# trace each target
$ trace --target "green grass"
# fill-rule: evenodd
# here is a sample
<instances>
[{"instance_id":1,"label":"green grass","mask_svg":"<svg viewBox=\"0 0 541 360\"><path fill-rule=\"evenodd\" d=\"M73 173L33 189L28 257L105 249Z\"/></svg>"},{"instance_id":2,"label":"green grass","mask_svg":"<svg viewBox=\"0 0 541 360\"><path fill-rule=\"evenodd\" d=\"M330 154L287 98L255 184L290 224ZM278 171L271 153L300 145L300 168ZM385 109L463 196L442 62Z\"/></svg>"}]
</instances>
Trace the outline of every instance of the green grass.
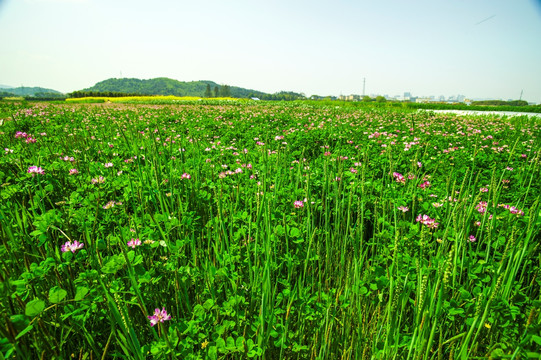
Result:
<instances>
[{"instance_id":1,"label":"green grass","mask_svg":"<svg viewBox=\"0 0 541 360\"><path fill-rule=\"evenodd\" d=\"M0 128L1 153L0 158L0 298L0 353L3 358L247 359L530 359L541 358L540 279L540 126L539 119L455 116L345 107L251 102L240 104L216 103L171 105L145 104L1 104L4 123ZM152 327L148 317L163 307L172 318ZM81 242L84 247L63 253L62 244ZM419 215L430 217L437 226L417 221ZM27 172L31 166L41 167L43 174ZM140 246L127 246L135 238L141 241Z\"/></svg>"}]
</instances>

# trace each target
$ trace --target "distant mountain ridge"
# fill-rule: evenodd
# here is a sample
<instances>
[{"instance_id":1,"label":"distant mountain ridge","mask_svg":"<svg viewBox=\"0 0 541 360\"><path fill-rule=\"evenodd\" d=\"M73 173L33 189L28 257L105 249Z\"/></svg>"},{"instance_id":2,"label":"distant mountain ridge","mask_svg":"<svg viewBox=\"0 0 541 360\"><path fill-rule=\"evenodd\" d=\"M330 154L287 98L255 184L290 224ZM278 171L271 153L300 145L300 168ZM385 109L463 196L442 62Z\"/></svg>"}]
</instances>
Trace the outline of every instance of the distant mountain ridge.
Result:
<instances>
[{"instance_id":1,"label":"distant mountain ridge","mask_svg":"<svg viewBox=\"0 0 541 360\"><path fill-rule=\"evenodd\" d=\"M97 83L92 87L80 90L84 92L102 92L123 93L147 95L163 95L186 96L208 97L209 88L211 96L223 96L222 88L226 88L228 96L239 98L258 97L269 95L260 91L233 86L225 85L221 85L209 80L185 82L163 77L144 80L133 78L111 78Z\"/></svg>"},{"instance_id":2,"label":"distant mountain ridge","mask_svg":"<svg viewBox=\"0 0 541 360\"><path fill-rule=\"evenodd\" d=\"M57 95L62 95L62 93L58 91L51 89L39 87L17 87L13 88L9 87L0 87L2 93L5 93L16 96L28 96L32 97L32 96Z\"/></svg>"}]
</instances>

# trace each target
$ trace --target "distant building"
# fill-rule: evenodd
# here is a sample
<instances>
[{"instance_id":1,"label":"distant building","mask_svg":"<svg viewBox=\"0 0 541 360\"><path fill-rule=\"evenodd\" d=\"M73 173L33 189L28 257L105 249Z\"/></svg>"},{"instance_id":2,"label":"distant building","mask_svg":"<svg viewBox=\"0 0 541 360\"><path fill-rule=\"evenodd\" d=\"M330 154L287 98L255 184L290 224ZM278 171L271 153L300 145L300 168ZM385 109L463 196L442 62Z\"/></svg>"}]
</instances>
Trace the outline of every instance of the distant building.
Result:
<instances>
[{"instance_id":1,"label":"distant building","mask_svg":"<svg viewBox=\"0 0 541 360\"><path fill-rule=\"evenodd\" d=\"M360 97L362 96L353 94L351 95L340 95L338 98L338 100L347 101L358 101L362 98Z\"/></svg>"}]
</instances>

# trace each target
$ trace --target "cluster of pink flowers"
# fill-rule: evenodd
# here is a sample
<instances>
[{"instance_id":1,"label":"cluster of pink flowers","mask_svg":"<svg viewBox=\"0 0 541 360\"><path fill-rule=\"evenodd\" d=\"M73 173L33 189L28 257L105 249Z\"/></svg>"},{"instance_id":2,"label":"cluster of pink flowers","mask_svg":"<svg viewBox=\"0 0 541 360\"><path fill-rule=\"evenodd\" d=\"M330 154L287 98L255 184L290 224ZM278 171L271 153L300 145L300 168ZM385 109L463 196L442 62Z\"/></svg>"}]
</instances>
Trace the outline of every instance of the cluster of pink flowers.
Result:
<instances>
[{"instance_id":1,"label":"cluster of pink flowers","mask_svg":"<svg viewBox=\"0 0 541 360\"><path fill-rule=\"evenodd\" d=\"M39 174L41 175L45 174L44 170L40 167L36 166L30 166L27 171L29 173L33 175L31 176L35 176L35 174Z\"/></svg>"},{"instance_id":2,"label":"cluster of pink flowers","mask_svg":"<svg viewBox=\"0 0 541 360\"><path fill-rule=\"evenodd\" d=\"M154 315L148 316L149 321L150 319L151 327L152 327L157 324L171 319L171 316L167 314L167 313L164 306L161 311L157 307L155 310Z\"/></svg>"},{"instance_id":3,"label":"cluster of pink flowers","mask_svg":"<svg viewBox=\"0 0 541 360\"><path fill-rule=\"evenodd\" d=\"M113 163L109 162L110 163L105 163L104 166L105 168L109 168L114 166Z\"/></svg>"},{"instance_id":4,"label":"cluster of pink flowers","mask_svg":"<svg viewBox=\"0 0 541 360\"><path fill-rule=\"evenodd\" d=\"M404 213L408 211L409 211L409 207L405 206L398 206L400 207L396 208Z\"/></svg>"},{"instance_id":5,"label":"cluster of pink flowers","mask_svg":"<svg viewBox=\"0 0 541 360\"><path fill-rule=\"evenodd\" d=\"M422 189L426 189L425 188L430 186L430 182L428 181L424 181L423 183L418 186Z\"/></svg>"},{"instance_id":6,"label":"cluster of pink flowers","mask_svg":"<svg viewBox=\"0 0 541 360\"><path fill-rule=\"evenodd\" d=\"M477 240L474 235L470 235L468 239L470 242L475 242Z\"/></svg>"},{"instance_id":7,"label":"cluster of pink flowers","mask_svg":"<svg viewBox=\"0 0 541 360\"><path fill-rule=\"evenodd\" d=\"M25 138L29 135L28 134L24 132L18 131L17 133L16 131L15 138Z\"/></svg>"},{"instance_id":8,"label":"cluster of pink flowers","mask_svg":"<svg viewBox=\"0 0 541 360\"><path fill-rule=\"evenodd\" d=\"M104 204L103 209L106 209L107 210L112 208L117 205L122 205L122 202L116 202L112 200L113 201L109 201L105 206Z\"/></svg>"},{"instance_id":9,"label":"cluster of pink flowers","mask_svg":"<svg viewBox=\"0 0 541 360\"><path fill-rule=\"evenodd\" d=\"M296 208L300 208L304 207L304 202L300 200L298 200L294 202L294 207Z\"/></svg>"},{"instance_id":10,"label":"cluster of pink flowers","mask_svg":"<svg viewBox=\"0 0 541 360\"><path fill-rule=\"evenodd\" d=\"M35 143L36 141L36 139L30 134L28 134L24 132L19 131L15 134L15 138L24 138L26 141L26 143Z\"/></svg>"},{"instance_id":11,"label":"cluster of pink flowers","mask_svg":"<svg viewBox=\"0 0 541 360\"><path fill-rule=\"evenodd\" d=\"M430 218L428 215L418 215L416 219L416 221L421 223L429 228L437 228L439 224L440 223L435 222L435 219Z\"/></svg>"},{"instance_id":12,"label":"cluster of pink flowers","mask_svg":"<svg viewBox=\"0 0 541 360\"><path fill-rule=\"evenodd\" d=\"M181 179L191 179L191 175L187 173L183 173L181 177Z\"/></svg>"},{"instance_id":13,"label":"cluster of pink flowers","mask_svg":"<svg viewBox=\"0 0 541 360\"><path fill-rule=\"evenodd\" d=\"M488 205L486 201L480 201L476 206L476 210L480 213L485 213Z\"/></svg>"},{"instance_id":14,"label":"cluster of pink flowers","mask_svg":"<svg viewBox=\"0 0 541 360\"><path fill-rule=\"evenodd\" d=\"M127 246L135 249L136 246L140 246L141 244L141 242L139 238L132 238L131 240L127 242Z\"/></svg>"},{"instance_id":15,"label":"cluster of pink flowers","mask_svg":"<svg viewBox=\"0 0 541 360\"><path fill-rule=\"evenodd\" d=\"M397 172L393 172L393 177L394 177L396 182L400 183L405 184L406 180L404 176L401 174Z\"/></svg>"},{"instance_id":16,"label":"cluster of pink flowers","mask_svg":"<svg viewBox=\"0 0 541 360\"><path fill-rule=\"evenodd\" d=\"M73 168L69 170L69 175L75 175L79 173L79 171L77 169Z\"/></svg>"},{"instance_id":17,"label":"cluster of pink flowers","mask_svg":"<svg viewBox=\"0 0 541 360\"><path fill-rule=\"evenodd\" d=\"M92 178L91 182L93 183L91 184L100 184L105 182L105 178L104 177L100 175L98 178Z\"/></svg>"},{"instance_id":18,"label":"cluster of pink flowers","mask_svg":"<svg viewBox=\"0 0 541 360\"><path fill-rule=\"evenodd\" d=\"M243 169L242 168L238 168L233 171L229 170L228 170L224 172L220 172L218 176L221 180L222 179L228 176L238 174L243 173ZM251 164L249 164L245 166L251 169ZM253 178L253 176L250 176L250 178ZM240 165L243 166L244 168L244 165Z\"/></svg>"},{"instance_id":19,"label":"cluster of pink flowers","mask_svg":"<svg viewBox=\"0 0 541 360\"><path fill-rule=\"evenodd\" d=\"M66 252L70 251L73 253L74 253L78 250L84 247L84 243L81 243L76 240L72 243L71 241L68 241L60 247L62 252Z\"/></svg>"},{"instance_id":20,"label":"cluster of pink flowers","mask_svg":"<svg viewBox=\"0 0 541 360\"><path fill-rule=\"evenodd\" d=\"M524 211L520 209L518 209L514 206L512 206L505 204L498 204L498 207L502 207L507 210L512 214L515 214L523 216L524 215Z\"/></svg>"},{"instance_id":21,"label":"cluster of pink flowers","mask_svg":"<svg viewBox=\"0 0 541 360\"><path fill-rule=\"evenodd\" d=\"M75 161L74 157L64 156L65 157L60 157L60 160L66 161L73 162Z\"/></svg>"}]
</instances>

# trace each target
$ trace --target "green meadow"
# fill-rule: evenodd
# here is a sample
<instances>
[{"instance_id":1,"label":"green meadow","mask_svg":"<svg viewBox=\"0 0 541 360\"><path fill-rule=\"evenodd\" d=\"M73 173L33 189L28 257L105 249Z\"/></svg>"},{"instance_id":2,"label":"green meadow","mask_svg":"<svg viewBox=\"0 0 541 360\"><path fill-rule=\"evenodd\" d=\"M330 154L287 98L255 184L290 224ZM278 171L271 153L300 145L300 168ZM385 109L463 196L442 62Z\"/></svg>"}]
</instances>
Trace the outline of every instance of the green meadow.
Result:
<instances>
[{"instance_id":1,"label":"green meadow","mask_svg":"<svg viewBox=\"0 0 541 360\"><path fill-rule=\"evenodd\" d=\"M212 101L169 104L0 103L0 359L426 359L541 359L541 178L540 173L541 117L454 116L387 108L359 108L324 104Z\"/></svg>"}]
</instances>

